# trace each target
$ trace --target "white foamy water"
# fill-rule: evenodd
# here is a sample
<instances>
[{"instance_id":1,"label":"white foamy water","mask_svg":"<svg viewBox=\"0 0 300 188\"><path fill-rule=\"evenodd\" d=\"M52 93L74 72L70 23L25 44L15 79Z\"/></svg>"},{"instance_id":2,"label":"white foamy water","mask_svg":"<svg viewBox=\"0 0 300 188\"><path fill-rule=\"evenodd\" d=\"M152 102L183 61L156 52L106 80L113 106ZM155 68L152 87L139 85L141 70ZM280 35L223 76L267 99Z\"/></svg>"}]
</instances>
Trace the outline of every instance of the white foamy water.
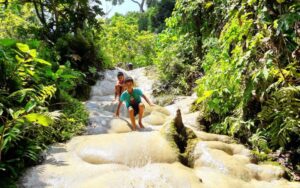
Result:
<instances>
[{"instance_id":1,"label":"white foamy water","mask_svg":"<svg viewBox=\"0 0 300 188\"><path fill-rule=\"evenodd\" d=\"M190 113L189 108L195 97L178 97L173 104L164 108L158 106L152 107L146 106L144 121L145 129L141 129L137 132L132 132L125 106L121 110L121 118L115 118L114 113L117 104L112 102L114 98L114 85L116 81L116 75L119 70L108 70L103 73L104 79L98 81L92 89L90 100L85 103L90 115L90 121L86 131L87 135L74 137L67 143L56 144L50 147L45 161L40 165L28 169L20 181L21 187L52 187L67 188L71 187L120 188L206 188L232 188L236 187L243 188L258 187L285 188L300 188L298 183L289 182L283 179L283 171L280 167L269 165L257 165L250 162L250 151L243 146L235 143L227 136L206 133L196 130L197 126L196 119L199 113ZM159 131L163 124L173 118L178 107L182 110L182 117L185 125L193 129L199 140L192 154L194 158L193 168L184 167L178 160L176 148L172 148L168 142ZM125 73L134 77L138 87L142 89L147 96L151 98L153 81L145 75L145 69L140 68Z\"/></svg>"}]
</instances>

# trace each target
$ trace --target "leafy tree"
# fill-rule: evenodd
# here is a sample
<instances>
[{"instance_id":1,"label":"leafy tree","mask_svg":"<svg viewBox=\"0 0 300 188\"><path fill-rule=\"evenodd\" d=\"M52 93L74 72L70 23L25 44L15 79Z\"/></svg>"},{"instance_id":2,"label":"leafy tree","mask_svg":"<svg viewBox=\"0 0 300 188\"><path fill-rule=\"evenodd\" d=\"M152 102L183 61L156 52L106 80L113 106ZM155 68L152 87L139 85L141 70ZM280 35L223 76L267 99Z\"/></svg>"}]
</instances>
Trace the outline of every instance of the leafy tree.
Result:
<instances>
[{"instance_id":1,"label":"leafy tree","mask_svg":"<svg viewBox=\"0 0 300 188\"><path fill-rule=\"evenodd\" d=\"M172 16L166 20L166 29L159 34L156 48L157 56L154 61L161 73L161 78L164 82L161 88L164 92L167 88L174 93L189 92L192 87L188 87L198 78L196 91L199 96L195 108L201 111L200 123L207 126L207 130L217 133L227 134L235 137L248 144L258 151L269 152L281 148L285 150L295 150L299 144L299 54L299 4L295 1L273 1L265 0L243 1L203 1L181 0L176 2ZM195 75L191 73L200 73ZM294 160L294 164L298 162Z\"/></svg>"},{"instance_id":2,"label":"leafy tree","mask_svg":"<svg viewBox=\"0 0 300 188\"><path fill-rule=\"evenodd\" d=\"M35 13L37 17L42 25L42 28L40 32L42 39L54 43L58 40L57 39L70 32L76 33L80 29L84 29L86 24L87 25L92 28L100 29L100 24L96 18L96 17L104 14L100 6L101 2L97 0L88 1L90 0L71 1L57 0L53 1L43 0L38 1L32 0L23 0L22 4L30 3L34 7Z\"/></svg>"},{"instance_id":3,"label":"leafy tree","mask_svg":"<svg viewBox=\"0 0 300 188\"><path fill-rule=\"evenodd\" d=\"M299 143L298 119L299 109L298 75L299 65L295 54L299 40L296 28L298 17L295 13L300 10L294 1L280 2L255 1L251 2L241 2L235 5L235 9L230 9L220 15L227 18L220 31L211 35L204 41L203 46L209 46L202 62L205 75L197 81L198 105L202 113L201 123L207 126L207 130L218 133L231 135L250 145L256 150L267 153L282 147L282 152L295 149ZM297 169L293 165L299 163L297 151L292 153L290 161L293 163L291 167ZM282 24L286 26L283 30ZM286 43L282 41L290 41Z\"/></svg>"},{"instance_id":4,"label":"leafy tree","mask_svg":"<svg viewBox=\"0 0 300 188\"><path fill-rule=\"evenodd\" d=\"M139 30L147 30L158 33L162 31L165 27L165 19L171 16L173 10L175 6L175 0L159 0L161 1L154 0L151 0L147 1L141 1L143 2L136 1L132 1L136 3L140 6L140 7L146 4L148 8L145 12L143 8L140 10L140 14L137 14L139 18L138 22L139 28ZM121 4L125 1L121 0L109 0L107 1L111 1L113 5Z\"/></svg>"},{"instance_id":5,"label":"leafy tree","mask_svg":"<svg viewBox=\"0 0 300 188\"><path fill-rule=\"evenodd\" d=\"M29 4L28 3L23 6L22 6L16 1L11 1L8 5L8 0L7 3L6 8L2 8L0 11L0 19L1 17L0 26L0 38L6 38L25 39L32 38L39 29L40 29L38 20L33 12L33 7Z\"/></svg>"},{"instance_id":6,"label":"leafy tree","mask_svg":"<svg viewBox=\"0 0 300 188\"><path fill-rule=\"evenodd\" d=\"M100 30L100 21L95 17L103 14L99 1L91 1L85 0L75 1L53 0L55 1L41 0L36 1L28 0L19 1L15 0L0 1L0 4L0 90L0 187L8 185L5 179L10 178L16 179L25 167L35 164L39 159L40 152L46 148L48 144L65 141L82 131L87 122L88 114L82 103L72 96L85 92L89 95L88 85L94 83L98 70L108 65L104 65L104 54L100 47L96 33Z\"/></svg>"},{"instance_id":7,"label":"leafy tree","mask_svg":"<svg viewBox=\"0 0 300 188\"><path fill-rule=\"evenodd\" d=\"M147 12L148 14L149 20L150 30L155 32L158 33L165 29L165 19L170 17L172 14L173 10L175 7L175 0L161 0Z\"/></svg>"},{"instance_id":8,"label":"leafy tree","mask_svg":"<svg viewBox=\"0 0 300 188\"><path fill-rule=\"evenodd\" d=\"M101 42L104 46L103 49L111 60L113 64L123 63L123 65L126 63L131 62L137 66L143 66L151 64L152 62L151 60L154 55L154 51L153 46L155 41L155 37L152 33L145 31L138 31L137 17L133 14L129 14L128 16L124 16L117 15L111 18L111 20L105 25L102 33L101 34Z\"/></svg>"}]
</instances>

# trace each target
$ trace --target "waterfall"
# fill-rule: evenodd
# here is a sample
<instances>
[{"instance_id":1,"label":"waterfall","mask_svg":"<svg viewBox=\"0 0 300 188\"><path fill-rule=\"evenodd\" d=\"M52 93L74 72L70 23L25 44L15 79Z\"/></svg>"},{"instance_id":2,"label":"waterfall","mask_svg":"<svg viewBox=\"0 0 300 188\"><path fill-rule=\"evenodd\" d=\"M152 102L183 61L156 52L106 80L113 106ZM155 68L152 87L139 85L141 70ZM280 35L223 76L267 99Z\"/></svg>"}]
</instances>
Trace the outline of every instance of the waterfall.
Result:
<instances>
[{"instance_id":1,"label":"waterfall","mask_svg":"<svg viewBox=\"0 0 300 188\"><path fill-rule=\"evenodd\" d=\"M113 102L117 71L121 71L133 77L137 86L149 97L153 99L152 94L152 86L154 81L147 77L145 68L139 68L128 72L120 69L110 70L100 73L102 78L93 86L90 99L85 104L90 114L89 123L86 129L86 135L76 136L66 143L60 143L50 146L43 164L29 168L20 180L20 187L75 187L132 188L213 188L217 187L224 188L235 187L248 188L256 187L263 188L267 187L278 188L300 188L299 183L289 182L283 178L284 172L280 167L267 164L252 164L251 159L251 152L243 146L235 143L232 139L227 136L206 133L198 130L197 120L198 112L190 112L189 108L195 99L195 96L187 96L177 97L173 104L164 108L159 106L151 107L146 105L144 121L145 129L140 129L136 132L132 132L127 110L123 104L120 118L113 117L117 104ZM173 146L160 130L163 127L167 127L173 119L177 108L181 108L183 124L192 130L197 137L193 141L195 145L189 155L193 160L189 168L178 161L179 149Z\"/></svg>"}]
</instances>

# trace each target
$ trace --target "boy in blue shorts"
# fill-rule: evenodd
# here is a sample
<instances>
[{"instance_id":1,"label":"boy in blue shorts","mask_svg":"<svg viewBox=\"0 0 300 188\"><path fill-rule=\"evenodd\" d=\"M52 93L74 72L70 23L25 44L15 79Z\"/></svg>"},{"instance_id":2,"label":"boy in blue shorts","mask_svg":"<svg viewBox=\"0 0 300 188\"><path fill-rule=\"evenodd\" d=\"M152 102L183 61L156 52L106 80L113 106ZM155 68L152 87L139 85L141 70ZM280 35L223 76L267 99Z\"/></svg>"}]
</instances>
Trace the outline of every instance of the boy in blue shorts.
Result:
<instances>
[{"instance_id":1,"label":"boy in blue shorts","mask_svg":"<svg viewBox=\"0 0 300 188\"><path fill-rule=\"evenodd\" d=\"M134 86L134 84L133 80L131 77L127 77L125 80L125 84L127 88L122 94L116 111L116 116L119 117L119 111L123 101L125 103L129 113L129 115L133 128L134 132L136 130L136 126L135 117L138 113L139 117L139 121L138 121L140 128L144 128L144 127L142 123L142 119L144 111L145 106L144 105L142 102L141 97L143 97L150 106L155 106L149 100L142 92L140 89L132 87Z\"/></svg>"}]
</instances>

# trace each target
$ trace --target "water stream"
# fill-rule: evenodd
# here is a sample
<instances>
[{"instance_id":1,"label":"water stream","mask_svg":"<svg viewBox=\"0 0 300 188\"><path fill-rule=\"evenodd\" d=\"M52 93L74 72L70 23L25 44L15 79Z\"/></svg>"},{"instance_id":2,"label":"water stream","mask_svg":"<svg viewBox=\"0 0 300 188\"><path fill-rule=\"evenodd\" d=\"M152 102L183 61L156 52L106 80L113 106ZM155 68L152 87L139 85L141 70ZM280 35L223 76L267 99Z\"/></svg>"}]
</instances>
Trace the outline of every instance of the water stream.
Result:
<instances>
[{"instance_id":1,"label":"water stream","mask_svg":"<svg viewBox=\"0 0 300 188\"><path fill-rule=\"evenodd\" d=\"M189 108L196 96L177 98L174 104L164 107L146 107L144 122L146 128L132 133L125 107L121 108L121 118L113 117L116 106L112 101L117 70L108 70L103 73L104 79L99 81L93 87L90 100L85 103L90 115L90 122L84 135L72 138L69 142L56 144L49 148L46 159L42 164L28 169L20 181L22 187L73 187L126 188L130 187L139 188L194 188L216 188L231 188L235 187L244 188L256 187L261 188L271 187L276 188L300 188L300 183L290 182L282 178L284 172L279 166L265 165L259 165L251 163L250 151L243 146L235 143L228 137L223 135L208 134L197 130L197 113L190 113ZM186 167L179 162L176 151L159 131L164 124L174 117L177 108L181 109L184 125L194 130L199 140L193 152L194 160L193 168ZM152 86L154 81L147 77L145 68L141 68L126 72L126 74L133 76L136 81L136 85L148 96L152 99Z\"/></svg>"}]
</instances>

